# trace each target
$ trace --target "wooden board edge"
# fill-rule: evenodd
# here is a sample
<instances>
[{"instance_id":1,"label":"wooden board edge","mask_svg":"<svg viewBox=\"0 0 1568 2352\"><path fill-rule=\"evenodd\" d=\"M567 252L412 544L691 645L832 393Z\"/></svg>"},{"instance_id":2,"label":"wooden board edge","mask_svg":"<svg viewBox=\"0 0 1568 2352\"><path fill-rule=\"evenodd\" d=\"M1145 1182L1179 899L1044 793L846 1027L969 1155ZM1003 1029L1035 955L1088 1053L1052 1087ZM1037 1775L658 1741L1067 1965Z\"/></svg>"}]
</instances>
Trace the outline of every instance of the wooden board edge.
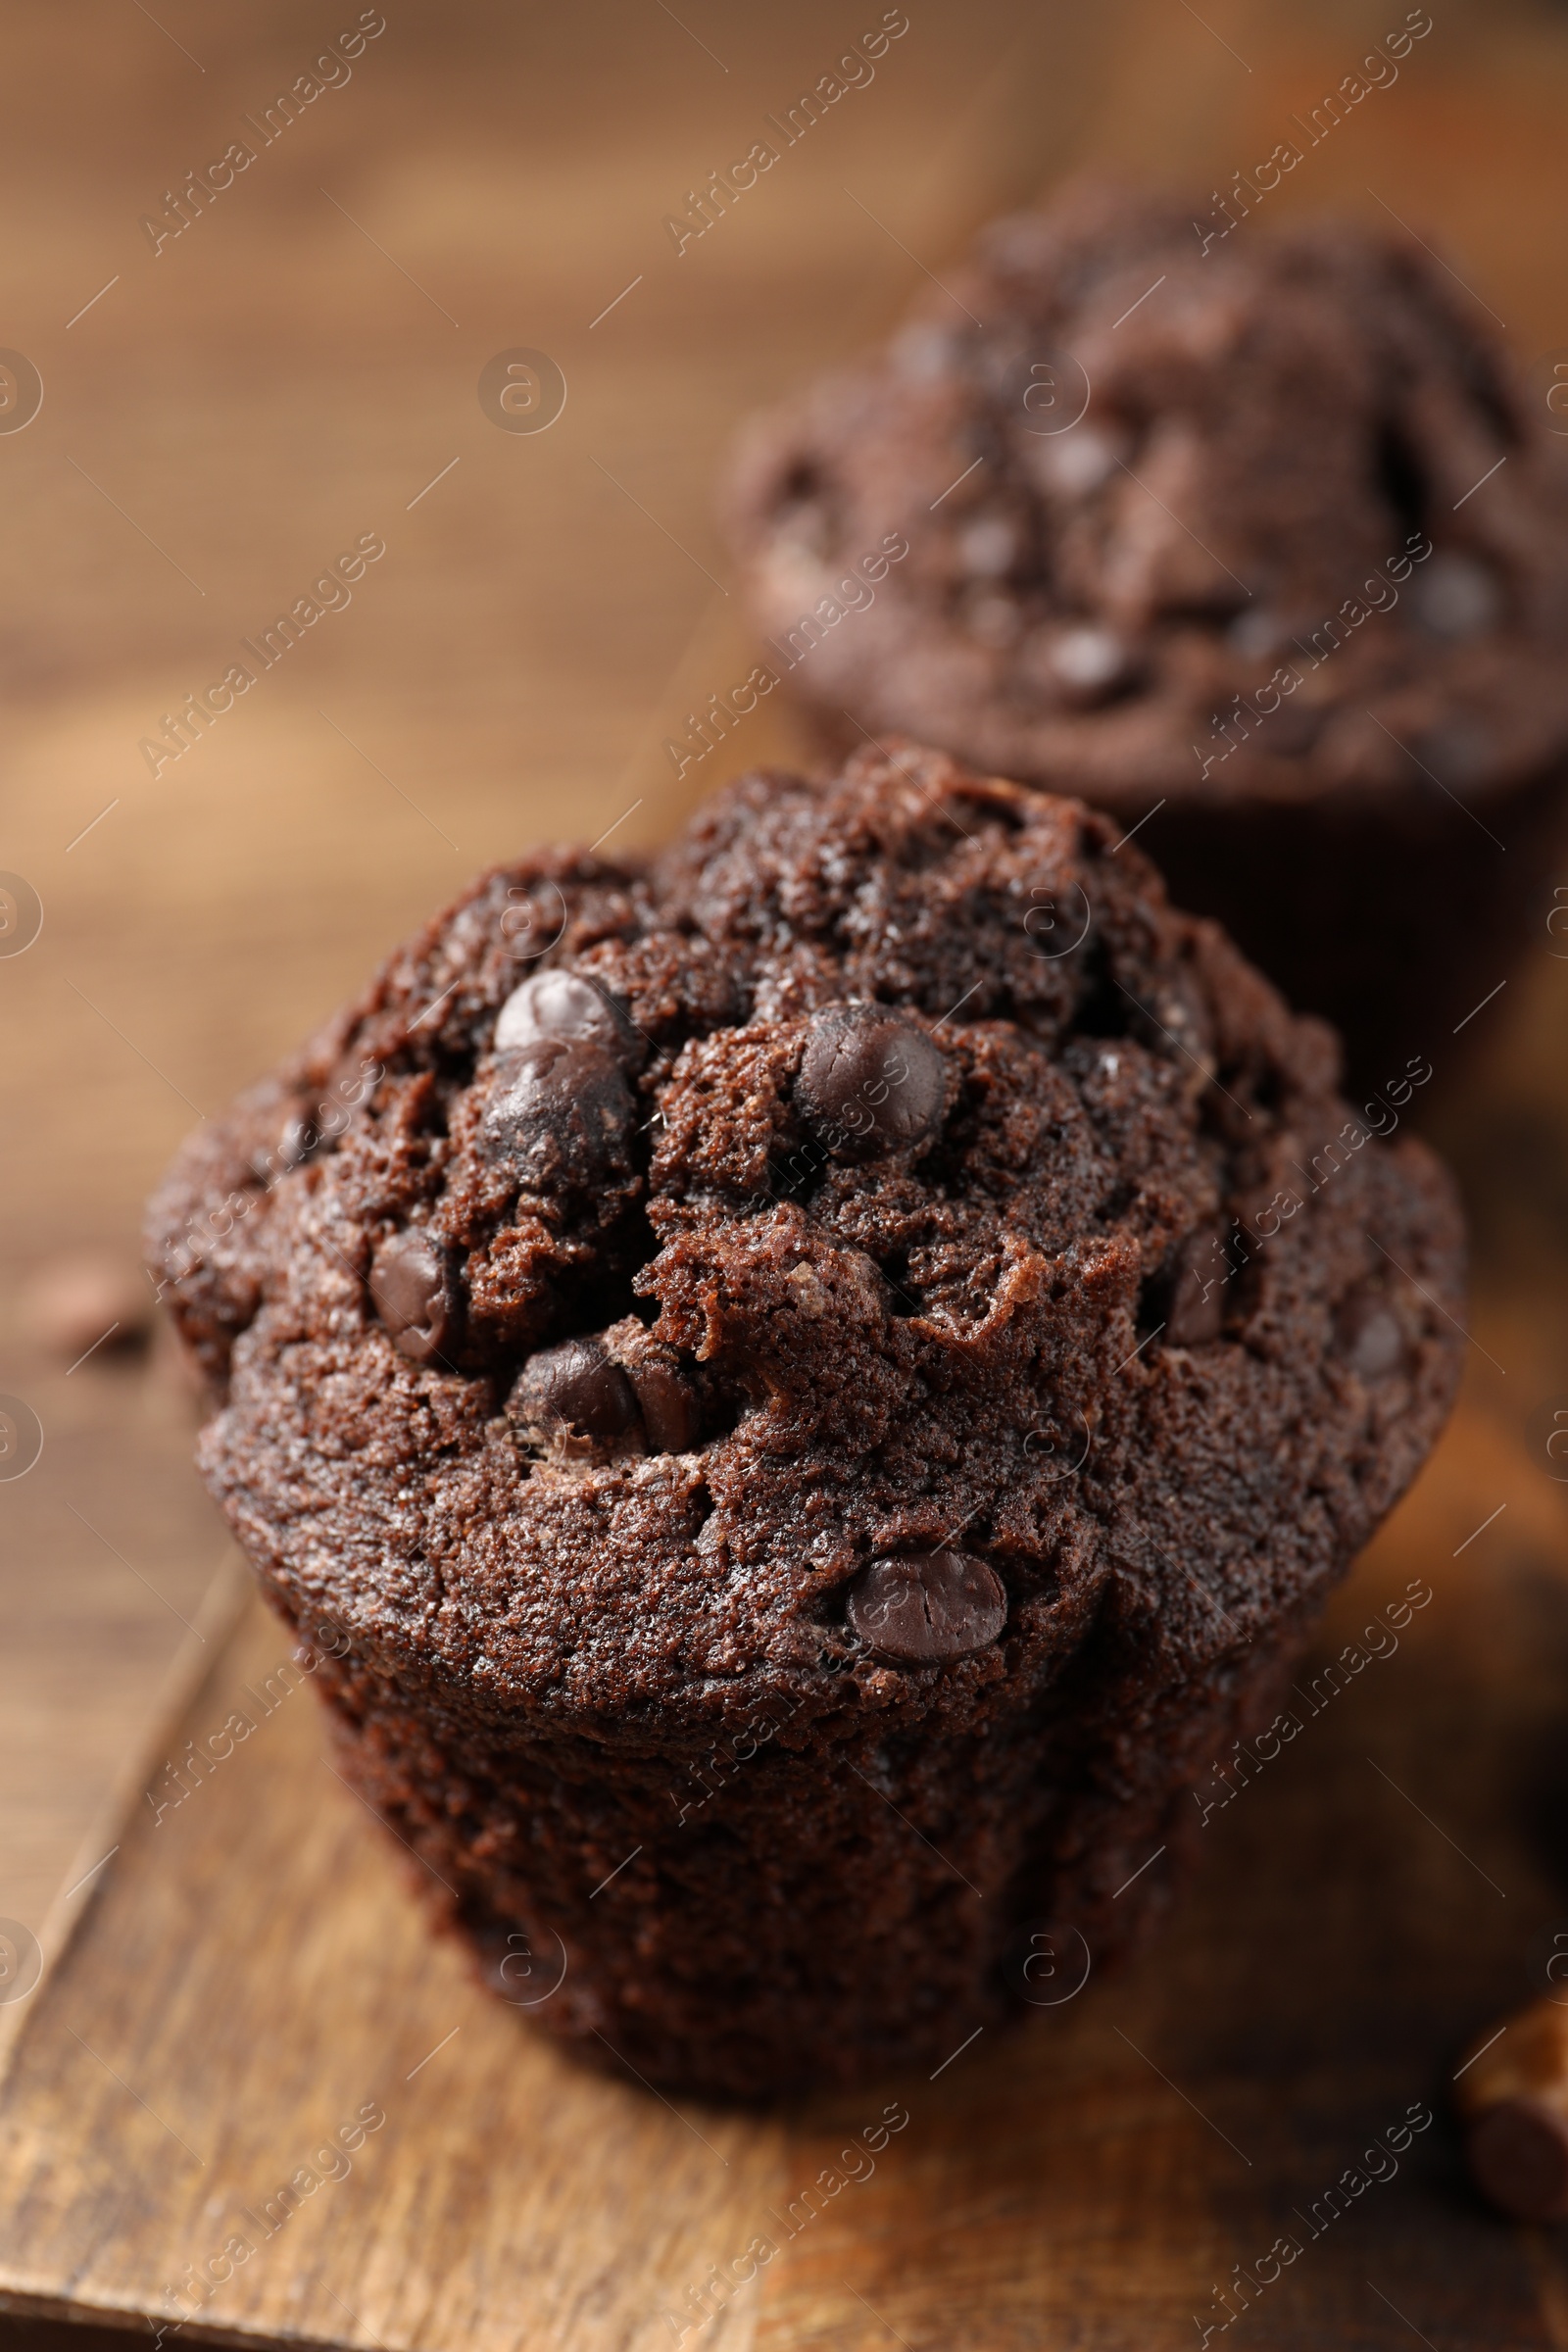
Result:
<instances>
[{"instance_id":1,"label":"wooden board edge","mask_svg":"<svg viewBox=\"0 0 1568 2352\"><path fill-rule=\"evenodd\" d=\"M292 2332L286 2335L206 2327L190 2322L166 2325L160 2337L158 2323L148 2312L123 2305L98 2304L0 2287L0 2319L16 2319L74 2328L88 2327L124 2333L128 2337L145 2335L147 2342L172 2347L194 2343L229 2348L227 2352L348 2352L343 2339Z\"/></svg>"},{"instance_id":2,"label":"wooden board edge","mask_svg":"<svg viewBox=\"0 0 1568 2352\"><path fill-rule=\"evenodd\" d=\"M38 1978L24 1998L0 2009L0 2099L4 2096L17 2052L39 1998L95 1903L121 1840L121 1833L167 1749L171 1729L183 1720L207 1684L218 1674L252 1601L256 1589L237 1545L227 1545L197 1609L195 1618L160 1682L141 1737L134 1742L82 1838L60 1891L51 1903L38 1938L42 1962Z\"/></svg>"}]
</instances>

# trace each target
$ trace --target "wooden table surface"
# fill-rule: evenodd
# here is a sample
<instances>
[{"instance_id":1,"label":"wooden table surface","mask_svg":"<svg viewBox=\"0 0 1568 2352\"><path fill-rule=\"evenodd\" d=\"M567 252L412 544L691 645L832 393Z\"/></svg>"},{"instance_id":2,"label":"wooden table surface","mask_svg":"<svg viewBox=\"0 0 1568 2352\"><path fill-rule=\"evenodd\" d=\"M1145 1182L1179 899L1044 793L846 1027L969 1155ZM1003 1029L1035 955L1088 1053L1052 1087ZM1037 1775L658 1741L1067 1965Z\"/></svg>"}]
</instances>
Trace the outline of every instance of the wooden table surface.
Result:
<instances>
[{"instance_id":1,"label":"wooden table surface","mask_svg":"<svg viewBox=\"0 0 1568 2352\"><path fill-rule=\"evenodd\" d=\"M99 1355L69 1375L25 1337L16 1302L38 1263L88 1245L133 1258L140 1202L180 1135L281 1053L470 871L540 835L656 841L717 777L723 754L676 780L662 744L689 707L742 675L750 658L711 515L716 457L743 414L881 331L980 222L1088 166L1222 187L1405 14L1349 0L1294 10L1283 0L910 0L908 31L716 230L676 256L662 219L879 16L807 0L785 13L732 0L615 0L575 11L384 9L385 24L269 145L245 127L360 16L275 0L263 17L186 0L82 0L69 11L16 12L4 37L14 100L3 158L9 293L0 340L40 371L44 404L25 429L0 435L7 547L0 641L5 745L0 867L26 877L45 906L37 943L0 961L0 1088L11 1143L0 1171L0 1392L25 1398L46 1430L38 1468L0 1487L0 1914L38 1932L122 1782L226 1542L189 1468L190 1403L167 1369ZM1396 212L1442 247L1527 361L1568 342L1568 10L1508 0L1438 2L1431 35L1281 189L1276 206ZM1568 1152L1564 968L1545 938L1523 942L1504 1031L1487 1066L1436 1113L1475 1211L1478 1278L1478 1385L1429 1476L1476 1516L1505 1500L1504 1540L1567 1584L1562 1497L1530 1451L1540 1410L1568 1386L1562 1320ZM387 552L207 737L153 776L138 745L364 532ZM477 396L484 364L518 347L547 351L566 377L566 408L546 433L501 431ZM258 152L231 186L156 250L143 220L240 137ZM788 749L788 716L765 706L735 743L736 762Z\"/></svg>"}]
</instances>

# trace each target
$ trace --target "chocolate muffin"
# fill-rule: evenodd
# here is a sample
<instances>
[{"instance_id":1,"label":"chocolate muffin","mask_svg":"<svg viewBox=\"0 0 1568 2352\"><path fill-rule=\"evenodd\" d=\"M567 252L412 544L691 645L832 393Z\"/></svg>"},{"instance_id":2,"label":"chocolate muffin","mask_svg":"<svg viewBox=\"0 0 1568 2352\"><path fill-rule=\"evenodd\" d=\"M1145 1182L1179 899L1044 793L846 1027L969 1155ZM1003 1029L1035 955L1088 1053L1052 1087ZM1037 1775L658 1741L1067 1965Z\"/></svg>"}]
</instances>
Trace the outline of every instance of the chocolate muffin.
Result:
<instances>
[{"instance_id":1,"label":"chocolate muffin","mask_svg":"<svg viewBox=\"0 0 1568 2352\"><path fill-rule=\"evenodd\" d=\"M150 1250L179 1328L223 1400L201 1440L202 1468L272 1603L296 1628L340 1627L319 1666L342 1770L426 1867L425 1886L503 1992L582 2049L666 2086L751 2096L944 2057L1039 1996L1038 1937L1055 1931L1103 1966L1162 1909L1202 1818L1196 1785L1268 1715L1325 1593L1423 1461L1458 1377L1461 1236L1450 1182L1420 1142L1369 1129L1338 1099L1332 1032L1291 1012L1211 923L1172 910L1152 867L1105 816L900 745L821 784L769 772L733 783L650 868L554 853L486 875L386 965L365 999L181 1152L151 1210Z\"/></svg>"},{"instance_id":2,"label":"chocolate muffin","mask_svg":"<svg viewBox=\"0 0 1568 2352\"><path fill-rule=\"evenodd\" d=\"M759 421L743 443L729 502L733 540L774 679L784 679L841 746L903 729L1008 775L1088 798L1139 831L1180 902L1219 917L1292 999L1342 1025L1358 1084L1376 1085L1415 1051L1447 1069L1456 1026L1509 972L1560 824L1568 718L1568 454L1544 402L1528 399L1482 309L1413 238L1320 222L1279 228L1204 204L1200 220L1164 199L1091 188L1045 215L998 222L884 350Z\"/></svg>"}]
</instances>

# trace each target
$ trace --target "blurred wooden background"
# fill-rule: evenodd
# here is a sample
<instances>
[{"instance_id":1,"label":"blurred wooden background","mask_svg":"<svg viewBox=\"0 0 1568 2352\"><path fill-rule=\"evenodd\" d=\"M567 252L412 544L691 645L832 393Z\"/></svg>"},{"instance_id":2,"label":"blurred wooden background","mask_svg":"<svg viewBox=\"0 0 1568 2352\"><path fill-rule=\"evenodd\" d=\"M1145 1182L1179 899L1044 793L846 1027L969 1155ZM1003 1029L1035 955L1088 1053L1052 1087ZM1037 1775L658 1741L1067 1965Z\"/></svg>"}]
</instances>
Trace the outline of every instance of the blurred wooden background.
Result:
<instances>
[{"instance_id":1,"label":"blurred wooden background","mask_svg":"<svg viewBox=\"0 0 1568 2352\"><path fill-rule=\"evenodd\" d=\"M8 270L0 341L41 371L42 410L0 443L6 564L0 588L1 861L42 897L42 936L0 965L0 1090L10 1138L0 1177L0 1392L26 1399L47 1433L38 1468L0 1487L0 1914L37 1929L152 1716L158 1688L226 1544L189 1468L190 1407L171 1376L102 1352L69 1375L26 1337L17 1300L38 1263L88 1245L132 1259L141 1201L178 1139L359 984L377 956L474 869L542 834L651 843L730 766L788 745L776 710L677 784L660 746L687 709L743 674L749 655L711 517L716 461L743 414L875 335L983 220L1095 165L1209 190L1252 164L1406 12L1361 0L1103 0L1092 11L1056 0L908 0L909 30L714 231L676 256L661 222L883 12L733 0L608 0L573 11L403 8L223 194L156 254L139 222L223 149L360 15L275 0L262 16L192 0L83 0L67 12L15 12L2 39L13 102L1 165ZM1441 246L1527 361L1568 343L1568 9L1539 0L1436 0L1432 33L1280 189L1275 208L1393 209ZM1502 1044L1438 1117L1477 1214L1479 1336L1509 1377L1486 1364L1435 1473L1456 1499L1513 1497L1502 1531L1562 1523L1530 1433L1568 1373L1562 1324L1568 1094L1561 1077L1568 972L1545 938L1523 942ZM207 737L154 779L136 747L365 531L387 553ZM500 431L476 396L484 363L514 347L544 349L565 373L567 406L547 433Z\"/></svg>"}]
</instances>

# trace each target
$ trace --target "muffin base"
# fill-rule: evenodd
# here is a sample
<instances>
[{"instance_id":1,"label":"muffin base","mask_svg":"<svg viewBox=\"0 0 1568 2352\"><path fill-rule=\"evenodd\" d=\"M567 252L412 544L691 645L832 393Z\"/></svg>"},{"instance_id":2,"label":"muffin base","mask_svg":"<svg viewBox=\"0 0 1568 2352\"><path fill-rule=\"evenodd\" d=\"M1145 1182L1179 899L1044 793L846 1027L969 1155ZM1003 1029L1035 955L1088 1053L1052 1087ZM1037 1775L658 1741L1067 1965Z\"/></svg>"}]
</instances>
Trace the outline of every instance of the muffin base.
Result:
<instances>
[{"instance_id":1,"label":"muffin base","mask_svg":"<svg viewBox=\"0 0 1568 2352\"><path fill-rule=\"evenodd\" d=\"M1486 1033L1486 1015L1466 1019L1514 968L1532 935L1546 945L1552 884L1549 861L1568 834L1568 769L1557 765L1516 784L1465 795L1462 808L1434 786L1425 798L1347 792L1295 803L1168 804L1138 835L1165 874L1175 902L1218 919L1295 1005L1329 1017L1345 1041L1348 1087L1356 1092L1381 1088L1402 1074L1410 1057L1426 1057L1442 1085Z\"/></svg>"},{"instance_id":2,"label":"muffin base","mask_svg":"<svg viewBox=\"0 0 1568 2352\"><path fill-rule=\"evenodd\" d=\"M425 1868L415 1874L438 1922L464 1936L483 1983L587 2060L675 2091L749 2102L942 2063L979 2031L1015 2023L1122 1960L1157 1924L1194 1860L1202 1814L1197 1788L1235 1741L1252 1738L1274 1713L1317 1612L1315 1605L1217 1665L1204 1681L1148 1689L1147 1660L1107 1671L1103 1638L1092 1636L1049 1693L969 1733L878 1735L874 1724L792 1743L786 1721L752 1753L610 1749L588 1739L463 1730L427 1697L405 1693L352 1657L322 1660L318 1674L339 1770Z\"/></svg>"}]
</instances>

